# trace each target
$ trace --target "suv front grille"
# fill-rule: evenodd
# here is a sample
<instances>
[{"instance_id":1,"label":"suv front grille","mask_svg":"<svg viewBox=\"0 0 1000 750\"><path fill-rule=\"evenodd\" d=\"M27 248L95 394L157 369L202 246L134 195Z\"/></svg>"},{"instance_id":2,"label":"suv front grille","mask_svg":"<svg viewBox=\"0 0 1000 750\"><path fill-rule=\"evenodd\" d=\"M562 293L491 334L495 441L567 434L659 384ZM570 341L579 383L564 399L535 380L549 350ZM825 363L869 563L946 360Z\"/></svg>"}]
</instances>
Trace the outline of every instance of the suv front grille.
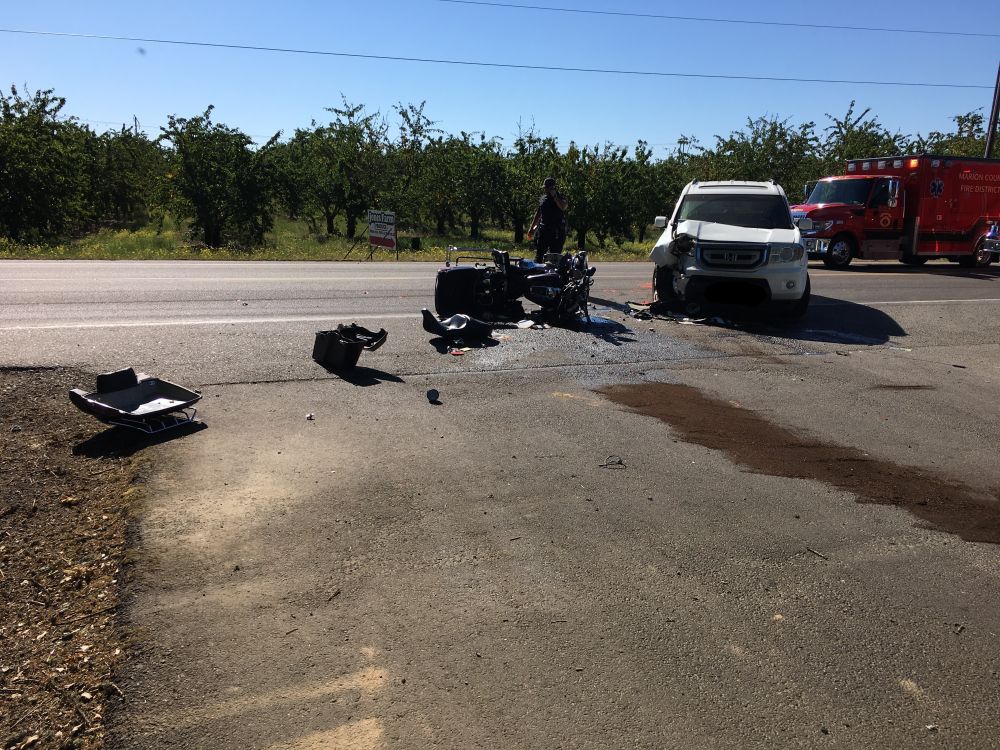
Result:
<instances>
[{"instance_id":1,"label":"suv front grille","mask_svg":"<svg viewBox=\"0 0 1000 750\"><path fill-rule=\"evenodd\" d=\"M727 243L699 241L697 246L698 260L702 266L716 268L751 269L758 267L766 262L769 248L768 244L750 243Z\"/></svg>"}]
</instances>

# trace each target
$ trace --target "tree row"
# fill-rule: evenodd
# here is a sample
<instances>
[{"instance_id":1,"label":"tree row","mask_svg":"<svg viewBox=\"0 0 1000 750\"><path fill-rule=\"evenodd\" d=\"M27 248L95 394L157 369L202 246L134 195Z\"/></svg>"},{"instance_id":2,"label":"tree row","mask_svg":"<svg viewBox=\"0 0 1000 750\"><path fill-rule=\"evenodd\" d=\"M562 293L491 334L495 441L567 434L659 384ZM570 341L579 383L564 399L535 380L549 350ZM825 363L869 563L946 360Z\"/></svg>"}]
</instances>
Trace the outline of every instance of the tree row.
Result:
<instances>
[{"instance_id":1,"label":"tree row","mask_svg":"<svg viewBox=\"0 0 1000 750\"><path fill-rule=\"evenodd\" d=\"M56 242L105 228L138 228L171 216L185 222L194 241L250 249L264 243L278 212L306 223L314 234L359 233L369 208L394 211L401 229L417 234L464 234L476 241L487 226L513 231L515 242L522 242L546 176L554 176L570 200L569 229L579 248L590 242L643 241L654 216L668 211L683 185L692 179L777 180L796 201L805 182L841 172L846 159L912 153L975 156L983 153L985 134L981 112L954 116L955 130L913 136L888 131L868 109L858 112L853 101L843 117L827 115L824 125L762 116L707 145L685 136L662 158L643 140L630 147L609 143L560 147L557 138L523 128L511 142L481 133L445 134L425 113L425 105L398 105L389 116L347 103L327 110L329 118L259 144L241 130L213 121L213 108L192 117L170 116L157 137L149 137L136 126L99 133L64 112L66 101L50 91L23 92L14 87L0 99L0 237L23 243Z\"/></svg>"}]
</instances>

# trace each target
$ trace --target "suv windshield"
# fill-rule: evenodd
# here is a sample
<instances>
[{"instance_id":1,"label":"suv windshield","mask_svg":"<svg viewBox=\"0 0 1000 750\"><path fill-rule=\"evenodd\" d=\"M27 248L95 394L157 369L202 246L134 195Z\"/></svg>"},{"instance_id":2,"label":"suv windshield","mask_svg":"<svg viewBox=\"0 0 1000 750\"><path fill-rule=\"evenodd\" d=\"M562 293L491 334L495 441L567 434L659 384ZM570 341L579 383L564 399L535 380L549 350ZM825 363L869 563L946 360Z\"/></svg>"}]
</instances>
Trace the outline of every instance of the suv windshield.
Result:
<instances>
[{"instance_id":1,"label":"suv windshield","mask_svg":"<svg viewBox=\"0 0 1000 750\"><path fill-rule=\"evenodd\" d=\"M786 201L779 195L702 195L689 195L684 199L678 214L678 221L695 220L750 228L773 229L792 229L790 212Z\"/></svg>"},{"instance_id":2,"label":"suv windshield","mask_svg":"<svg viewBox=\"0 0 1000 750\"><path fill-rule=\"evenodd\" d=\"M834 203L864 205L868 198L872 183L871 179L850 179L844 180L821 181L817 184L806 201L807 204L813 204Z\"/></svg>"}]
</instances>

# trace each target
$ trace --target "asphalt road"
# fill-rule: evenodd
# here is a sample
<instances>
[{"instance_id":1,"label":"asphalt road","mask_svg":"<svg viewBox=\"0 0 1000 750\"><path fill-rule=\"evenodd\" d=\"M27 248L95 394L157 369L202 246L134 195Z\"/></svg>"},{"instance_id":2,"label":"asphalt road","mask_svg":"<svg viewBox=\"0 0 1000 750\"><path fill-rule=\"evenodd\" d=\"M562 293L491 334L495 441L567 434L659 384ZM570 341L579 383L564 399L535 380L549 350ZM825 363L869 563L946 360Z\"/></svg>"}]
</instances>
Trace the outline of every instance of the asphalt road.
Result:
<instances>
[{"instance_id":1,"label":"asphalt road","mask_svg":"<svg viewBox=\"0 0 1000 750\"><path fill-rule=\"evenodd\" d=\"M678 383L804 436L865 452L888 465L916 468L995 500L1000 474L993 446L1000 431L1000 274L935 264L919 269L865 263L846 273L812 268L814 303L802 324L693 325L626 318L621 303L650 296L647 264L600 264L597 276L595 324L585 330L510 330L502 344L456 357L436 352L419 326L418 309L431 304L434 265L3 262L0 266L0 365L74 365L93 371L128 365L203 389L204 431L143 449L154 467L140 520L127 709L117 720L113 747L254 748L597 747L996 747L1000 697L1000 564L997 544L973 543L893 506L859 503L857 496L820 481L755 472L656 419L624 409L597 392L619 383ZM309 360L314 331L350 320L389 329L390 340L345 381ZM441 391L441 407L424 397L431 386Z\"/></svg>"},{"instance_id":2,"label":"asphalt road","mask_svg":"<svg viewBox=\"0 0 1000 750\"><path fill-rule=\"evenodd\" d=\"M435 264L126 262L4 262L0 269L0 364L69 364L92 369L114 368L126 363L197 385L315 377L316 369L307 357L315 330L354 320L388 327L406 373L437 370L414 355L426 348L423 332L412 324L422 306L432 307ZM843 343L883 343L890 337L917 336L920 344L997 341L990 324L1000 304L1000 275L992 268L973 274L949 264L933 264L917 270L891 264L858 264L846 273L812 268L814 303L802 329L823 331ZM593 296L620 302L650 298L650 267L643 263L602 264ZM582 361L572 346L558 356L567 362ZM791 340L811 337L808 333L789 336ZM479 362L467 369L483 369ZM665 343L657 336L656 349ZM531 365L521 359L515 366Z\"/></svg>"}]
</instances>

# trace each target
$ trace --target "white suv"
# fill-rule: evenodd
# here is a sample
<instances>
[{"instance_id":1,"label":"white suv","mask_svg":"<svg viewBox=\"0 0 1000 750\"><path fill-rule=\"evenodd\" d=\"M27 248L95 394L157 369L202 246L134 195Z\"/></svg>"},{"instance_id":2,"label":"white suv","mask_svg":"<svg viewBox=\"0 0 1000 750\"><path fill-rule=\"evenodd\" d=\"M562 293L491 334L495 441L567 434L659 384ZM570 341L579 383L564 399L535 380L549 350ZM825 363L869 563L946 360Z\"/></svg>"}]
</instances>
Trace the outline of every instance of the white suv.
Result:
<instances>
[{"instance_id":1,"label":"white suv","mask_svg":"<svg viewBox=\"0 0 1000 750\"><path fill-rule=\"evenodd\" d=\"M801 243L800 229L809 229L812 223L808 218L793 222L784 190L774 182L700 182L696 180L684 187L670 218L656 217L655 226L665 228L650 255L656 266L653 283L654 297L660 301L681 300L691 308L704 303L753 305L776 304L793 316L803 316L809 304L810 284L807 270L808 258Z\"/></svg>"}]
</instances>

